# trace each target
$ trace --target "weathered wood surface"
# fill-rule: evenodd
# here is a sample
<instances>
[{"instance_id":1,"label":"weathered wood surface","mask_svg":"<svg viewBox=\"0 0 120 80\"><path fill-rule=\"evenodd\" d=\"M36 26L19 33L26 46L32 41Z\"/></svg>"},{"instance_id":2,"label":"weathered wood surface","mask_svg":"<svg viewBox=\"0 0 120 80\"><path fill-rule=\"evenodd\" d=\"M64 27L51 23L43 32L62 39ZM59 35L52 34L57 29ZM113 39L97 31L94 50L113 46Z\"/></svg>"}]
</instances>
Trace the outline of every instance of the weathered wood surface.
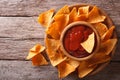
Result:
<instances>
[{"instance_id":1,"label":"weathered wood surface","mask_svg":"<svg viewBox=\"0 0 120 80\"><path fill-rule=\"evenodd\" d=\"M29 61L2 61L1 59L0 64L0 69L1 67L0 74L0 80L59 80L58 77L58 73L56 68L51 66L52 65L47 66L43 66L37 67L31 66L31 62ZM85 78L81 79L78 78L77 73L73 73L66 77L66 78L60 80L119 80L120 78L120 71L118 71L120 68L120 66L118 62L113 62L115 63L110 63L107 67L100 72L93 76L89 76Z\"/></svg>"},{"instance_id":2,"label":"weathered wood surface","mask_svg":"<svg viewBox=\"0 0 120 80\"><path fill-rule=\"evenodd\" d=\"M90 76L82 79L80 80L120 80L120 52L120 26L120 0L61 0L57 1L53 0L0 0L0 80L58 80L58 73L56 69L50 65L46 66L36 67L32 66L30 61L25 61L25 57L27 56L28 52L29 49L37 43L40 43L44 45L44 28L41 27L37 22L37 17L39 14L40 13L47 10L51 8L58 9L66 4L70 5L75 4L82 3L86 3L96 5L105 10L112 19L116 27L116 31L118 36L118 45L114 56L111 63L103 70L99 73L94 76ZM79 79L75 74L71 74L71 75L63 79L64 80L79 80Z\"/></svg>"}]
</instances>

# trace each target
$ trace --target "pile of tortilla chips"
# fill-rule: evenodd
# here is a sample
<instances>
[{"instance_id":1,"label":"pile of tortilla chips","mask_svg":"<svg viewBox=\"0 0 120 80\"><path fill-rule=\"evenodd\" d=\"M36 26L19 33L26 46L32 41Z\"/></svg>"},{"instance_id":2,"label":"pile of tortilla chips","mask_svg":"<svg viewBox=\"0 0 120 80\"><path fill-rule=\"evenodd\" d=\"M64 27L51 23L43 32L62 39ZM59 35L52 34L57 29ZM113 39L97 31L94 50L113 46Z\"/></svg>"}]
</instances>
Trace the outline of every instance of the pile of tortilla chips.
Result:
<instances>
[{"instance_id":1,"label":"pile of tortilla chips","mask_svg":"<svg viewBox=\"0 0 120 80\"><path fill-rule=\"evenodd\" d=\"M117 42L117 39L113 37L113 34L115 26L114 25L110 26L107 25L106 21L106 17L105 15L101 13L99 8L95 6L90 6L86 5L78 7L73 7L71 9L67 4L55 13L55 9L51 9L47 11L40 14L38 18L38 22L46 28L46 36L45 41L46 49L46 53L48 56L52 65L58 68L59 78L63 78L70 74L71 73L77 70L79 78L82 78L86 76L92 72L96 70L96 68L100 67L100 65L110 61L113 50L114 49ZM63 30L67 25L76 21L84 21L88 22L94 26L98 32L101 38L101 43L99 51L91 58L87 60L81 61L77 61L70 58L65 55L61 49L60 41L60 37ZM41 53L45 48L42 46L37 44L31 49L27 58L28 59L32 59L33 65L46 65L47 63L47 62L44 57Z\"/></svg>"}]
</instances>

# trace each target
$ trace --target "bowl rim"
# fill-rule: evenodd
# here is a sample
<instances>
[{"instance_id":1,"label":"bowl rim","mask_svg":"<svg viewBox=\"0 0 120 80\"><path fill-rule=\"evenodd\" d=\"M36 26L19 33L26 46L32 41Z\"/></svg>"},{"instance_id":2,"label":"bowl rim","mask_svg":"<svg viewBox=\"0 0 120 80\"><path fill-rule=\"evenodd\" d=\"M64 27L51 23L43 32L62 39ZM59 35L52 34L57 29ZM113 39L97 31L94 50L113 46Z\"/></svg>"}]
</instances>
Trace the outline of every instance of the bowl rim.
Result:
<instances>
[{"instance_id":1,"label":"bowl rim","mask_svg":"<svg viewBox=\"0 0 120 80\"><path fill-rule=\"evenodd\" d=\"M74 59L74 60L83 61L83 60L86 60L90 58L95 54L96 54L96 53L99 49L100 48L100 43L101 41L100 41L100 35L98 34L98 31L95 28L94 26L92 26L90 23L84 21L76 21L76 22L73 22L68 25L64 28L64 30L62 31L62 33L61 33L61 37L60 37L60 45L61 45L61 48L64 54L70 58ZM96 46L93 52L90 55L86 56L86 57L78 58L71 55L65 50L65 48L64 48L64 43L63 43L64 35L65 35L67 30L69 30L71 28L77 25L84 25L92 29L96 36L96 43L95 42ZM97 44L96 43L97 43Z\"/></svg>"}]
</instances>

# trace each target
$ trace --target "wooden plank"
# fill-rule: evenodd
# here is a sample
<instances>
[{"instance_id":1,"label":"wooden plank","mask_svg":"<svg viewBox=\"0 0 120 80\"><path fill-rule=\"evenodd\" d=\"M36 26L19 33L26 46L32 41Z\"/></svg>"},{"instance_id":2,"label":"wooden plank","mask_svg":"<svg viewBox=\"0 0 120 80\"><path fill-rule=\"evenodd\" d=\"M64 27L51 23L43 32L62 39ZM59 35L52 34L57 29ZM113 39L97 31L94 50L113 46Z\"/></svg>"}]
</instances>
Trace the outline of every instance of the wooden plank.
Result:
<instances>
[{"instance_id":1,"label":"wooden plank","mask_svg":"<svg viewBox=\"0 0 120 80\"><path fill-rule=\"evenodd\" d=\"M0 80L11 80L9 79L14 80L59 80L58 77L58 73L56 68L51 66L52 65L47 66L43 66L37 67L32 66L30 61L4 61L0 60ZM89 76L85 78L81 79L82 80L102 80L100 79L105 80L119 80L120 78L120 70L119 72L120 68L120 63L118 62L113 62L111 63L103 70L93 76ZM65 78L63 79L60 80L79 80L79 79L76 73L73 73L71 74Z\"/></svg>"},{"instance_id":2,"label":"wooden plank","mask_svg":"<svg viewBox=\"0 0 120 80\"><path fill-rule=\"evenodd\" d=\"M0 17L0 47L1 45L0 50L0 59L13 59L22 60L20 59L24 60L28 53L29 49L37 43L42 43L40 44L44 45L44 38L45 34L44 32L44 28L39 25L37 21L37 17ZM120 53L119 49L120 45L120 41L118 41L118 46L116 52L116 53L113 60L120 60L119 55L120 57L119 51ZM117 25L116 29L118 33L119 38L120 36L120 29Z\"/></svg>"},{"instance_id":3,"label":"wooden plank","mask_svg":"<svg viewBox=\"0 0 120 80\"><path fill-rule=\"evenodd\" d=\"M39 43L43 45L44 45L44 39L36 39L38 38L34 39L36 38L32 39L16 39L12 38L14 39L10 38L0 38L0 59L9 59L7 60L11 59L9 60L13 59L14 61L14 59L19 60L25 60L26 57L28 53L30 48L32 48L35 44ZM119 39L116 51L114 56L112 60L115 61L120 61L120 53L119 55L120 49L119 50L120 45L120 41Z\"/></svg>"},{"instance_id":4,"label":"wooden plank","mask_svg":"<svg viewBox=\"0 0 120 80\"><path fill-rule=\"evenodd\" d=\"M114 17L120 17L119 12L120 14L120 11L118 7L119 7L120 1L118 0L108 0L110 1L106 0L74 0L76 1L71 0L67 1L69 0L62 0L58 2L59 1L47 0L28 0L30 1L26 0L0 0L0 5L1 3L0 8L1 8L0 11L0 16L38 16L39 14L40 13L47 10L51 8L58 9L66 4L70 5L75 4L84 3L96 5L102 8L114 19Z\"/></svg>"},{"instance_id":5,"label":"wooden plank","mask_svg":"<svg viewBox=\"0 0 120 80\"><path fill-rule=\"evenodd\" d=\"M0 37L1 37L5 38L4 37L8 38L12 37L10 38L44 38L45 33L44 35L44 29L37 21L37 17L0 17L0 34L1 32ZM118 36L119 38L120 36L120 26L119 28L120 24L120 23L116 23L116 29Z\"/></svg>"},{"instance_id":6,"label":"wooden plank","mask_svg":"<svg viewBox=\"0 0 120 80\"><path fill-rule=\"evenodd\" d=\"M44 28L40 26L38 22L37 21L37 17L0 17L0 37L11 38L15 38L19 39L20 37L20 39L29 38L43 38L44 36Z\"/></svg>"}]
</instances>

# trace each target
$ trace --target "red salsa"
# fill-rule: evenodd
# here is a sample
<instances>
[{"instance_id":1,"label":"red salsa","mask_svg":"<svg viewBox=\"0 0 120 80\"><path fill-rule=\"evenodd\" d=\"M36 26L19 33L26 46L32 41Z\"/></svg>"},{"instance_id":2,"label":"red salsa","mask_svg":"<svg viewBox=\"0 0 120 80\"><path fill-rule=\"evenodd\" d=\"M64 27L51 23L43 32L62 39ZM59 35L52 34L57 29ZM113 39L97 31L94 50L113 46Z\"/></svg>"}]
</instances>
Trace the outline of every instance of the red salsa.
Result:
<instances>
[{"instance_id":1,"label":"red salsa","mask_svg":"<svg viewBox=\"0 0 120 80\"><path fill-rule=\"evenodd\" d=\"M64 47L69 54L75 57L80 58L85 57L89 55L91 55L79 44L87 40L89 36L93 31L92 29L86 26L81 25L77 26L79 25L75 26L69 29L65 34L63 41Z\"/></svg>"}]
</instances>

